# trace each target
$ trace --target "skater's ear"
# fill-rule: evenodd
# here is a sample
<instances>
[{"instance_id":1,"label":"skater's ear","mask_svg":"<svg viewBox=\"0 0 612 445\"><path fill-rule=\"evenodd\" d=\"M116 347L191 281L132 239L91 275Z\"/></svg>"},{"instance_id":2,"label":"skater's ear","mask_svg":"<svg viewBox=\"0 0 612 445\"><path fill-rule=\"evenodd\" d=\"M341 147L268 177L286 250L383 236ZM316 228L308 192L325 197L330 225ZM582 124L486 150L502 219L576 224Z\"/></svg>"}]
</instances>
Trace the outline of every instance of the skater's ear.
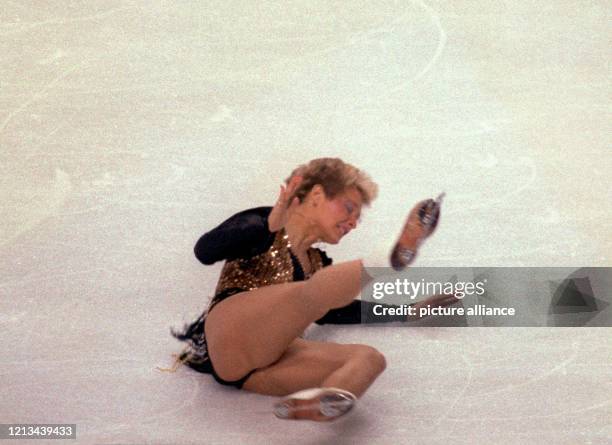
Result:
<instances>
[{"instance_id":1,"label":"skater's ear","mask_svg":"<svg viewBox=\"0 0 612 445\"><path fill-rule=\"evenodd\" d=\"M323 186L319 184L315 184L310 191L307 196L307 198L311 205L315 206L315 207L321 204L324 198L326 198L325 192Z\"/></svg>"}]
</instances>

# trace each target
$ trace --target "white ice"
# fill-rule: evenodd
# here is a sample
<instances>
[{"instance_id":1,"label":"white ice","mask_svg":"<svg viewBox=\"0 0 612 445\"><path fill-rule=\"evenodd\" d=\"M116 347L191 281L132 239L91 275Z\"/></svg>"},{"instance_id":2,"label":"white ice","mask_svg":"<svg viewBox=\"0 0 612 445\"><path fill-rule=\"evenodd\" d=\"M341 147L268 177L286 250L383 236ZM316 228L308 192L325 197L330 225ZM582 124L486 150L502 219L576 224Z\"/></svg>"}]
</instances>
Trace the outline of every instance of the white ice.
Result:
<instances>
[{"instance_id":1,"label":"white ice","mask_svg":"<svg viewBox=\"0 0 612 445\"><path fill-rule=\"evenodd\" d=\"M612 437L612 328L501 328L317 327L308 331L312 339L372 344L387 356L388 367L349 417L329 425L281 421L271 415L272 398L219 386L213 379L182 367L175 375L157 372L181 346L167 332L198 315L211 296L221 264L204 268L191 253L196 238L238 210L274 203L279 184L297 164L322 156L338 156L369 172L380 186L380 197L364 215L362 226L339 245L325 248L337 262L370 252L383 263L409 208L418 200L447 192L440 227L418 257L418 266L611 266L610 44L610 2L458 1L296 2L140 1L3 1L0 24L0 423L77 423L77 443L230 443L604 444Z\"/></svg>"}]
</instances>

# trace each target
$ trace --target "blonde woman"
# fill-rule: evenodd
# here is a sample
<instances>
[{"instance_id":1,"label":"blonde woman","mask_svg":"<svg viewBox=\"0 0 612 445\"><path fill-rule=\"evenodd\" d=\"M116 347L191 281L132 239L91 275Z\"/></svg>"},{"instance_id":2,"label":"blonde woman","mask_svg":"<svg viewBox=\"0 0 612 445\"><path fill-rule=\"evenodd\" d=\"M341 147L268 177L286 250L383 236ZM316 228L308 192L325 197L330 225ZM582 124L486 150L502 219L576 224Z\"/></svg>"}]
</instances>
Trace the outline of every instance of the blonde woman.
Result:
<instances>
[{"instance_id":1,"label":"blonde woman","mask_svg":"<svg viewBox=\"0 0 612 445\"><path fill-rule=\"evenodd\" d=\"M183 363L200 372L210 373L218 383L262 394L283 397L275 404L274 415L286 419L333 420L348 412L385 368L385 357L373 347L359 344L340 344L307 340L300 337L309 324L406 321L406 316L379 316L361 320L371 303L354 299L359 295L364 271L362 259L332 265L332 261L321 249L311 247L316 242L335 244L357 227L363 206L368 206L376 197L377 187L364 172L337 158L320 158L296 168L281 187L278 199L274 206L249 209L236 214L200 238L195 247L195 255L204 265L225 261L213 298L207 310L180 333L172 331L175 337L188 343L175 364ZM393 251L392 259L405 265L412 260L420 243L432 233L439 213L430 211L432 200L420 202L412 211ZM458 301L452 296L436 296L418 304L444 306ZM423 225L423 216L430 221Z\"/></svg>"}]
</instances>

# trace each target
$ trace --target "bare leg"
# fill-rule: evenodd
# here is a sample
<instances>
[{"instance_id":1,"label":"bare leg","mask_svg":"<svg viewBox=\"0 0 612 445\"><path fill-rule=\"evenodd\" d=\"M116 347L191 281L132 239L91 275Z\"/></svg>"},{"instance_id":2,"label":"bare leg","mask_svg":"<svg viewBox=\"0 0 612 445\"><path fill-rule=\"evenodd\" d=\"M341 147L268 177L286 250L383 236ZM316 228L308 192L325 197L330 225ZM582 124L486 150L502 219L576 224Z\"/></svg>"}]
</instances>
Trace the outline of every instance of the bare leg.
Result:
<instances>
[{"instance_id":1,"label":"bare leg","mask_svg":"<svg viewBox=\"0 0 612 445\"><path fill-rule=\"evenodd\" d=\"M297 338L290 345L278 361L253 373L245 383L242 389L262 394L277 396L285 396L300 390L316 387L336 387L350 391L359 398L385 368L385 358L375 349L366 345L352 344L341 344L310 341Z\"/></svg>"},{"instance_id":2,"label":"bare leg","mask_svg":"<svg viewBox=\"0 0 612 445\"><path fill-rule=\"evenodd\" d=\"M205 328L209 354L216 371L221 377L227 380L239 379L252 369L265 367L277 361L287 349L290 343L304 331L311 323L320 318L331 309L346 306L360 293L363 267L360 259L326 267L318 271L308 281L273 285L234 295L218 304L208 315Z\"/></svg>"},{"instance_id":3,"label":"bare leg","mask_svg":"<svg viewBox=\"0 0 612 445\"><path fill-rule=\"evenodd\" d=\"M378 376L383 372L386 367L386 361L383 355L375 349L364 345L359 346L363 346L341 367L327 377L319 386L324 387L336 387L350 391L358 397L361 397Z\"/></svg>"}]
</instances>

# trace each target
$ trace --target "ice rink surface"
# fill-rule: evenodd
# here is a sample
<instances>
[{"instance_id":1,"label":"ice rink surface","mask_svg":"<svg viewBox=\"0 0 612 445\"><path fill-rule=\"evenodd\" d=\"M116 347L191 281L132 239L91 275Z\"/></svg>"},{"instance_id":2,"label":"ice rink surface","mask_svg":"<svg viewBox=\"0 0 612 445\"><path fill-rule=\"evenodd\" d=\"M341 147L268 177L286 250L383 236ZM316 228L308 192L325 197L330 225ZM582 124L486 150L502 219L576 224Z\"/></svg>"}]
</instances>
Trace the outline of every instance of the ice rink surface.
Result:
<instances>
[{"instance_id":1,"label":"ice rink surface","mask_svg":"<svg viewBox=\"0 0 612 445\"><path fill-rule=\"evenodd\" d=\"M82 444L392 444L609 444L612 433L612 328L420 328L401 326L312 327L309 338L373 345L386 355L389 366L349 416L331 424L280 421L271 416L272 398L222 387L211 378L182 367L176 374L160 373L154 366L168 366L180 346L167 331L199 315L214 288L221 264L204 268L192 254L198 236L241 209L274 203L279 183L299 164L320 156L338 156L369 172L380 186L380 198L365 212L361 227L338 245L324 247L336 262L371 254L383 264L406 214L416 201L447 191L440 227L418 256L420 266L611 266L612 171L610 111L610 3L603 1L389 1L367 2L31 1L5 0L0 17L0 423L75 423Z\"/></svg>"}]
</instances>

